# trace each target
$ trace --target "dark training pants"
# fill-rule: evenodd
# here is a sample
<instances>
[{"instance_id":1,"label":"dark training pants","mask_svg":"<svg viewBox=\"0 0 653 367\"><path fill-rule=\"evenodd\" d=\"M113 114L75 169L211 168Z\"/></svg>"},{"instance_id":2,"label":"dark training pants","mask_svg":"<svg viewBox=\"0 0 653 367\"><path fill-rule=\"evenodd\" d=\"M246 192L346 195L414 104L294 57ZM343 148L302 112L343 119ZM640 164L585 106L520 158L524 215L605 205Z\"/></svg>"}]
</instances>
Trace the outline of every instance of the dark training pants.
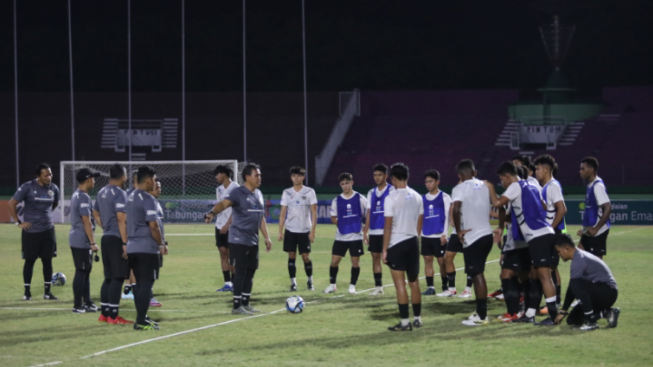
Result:
<instances>
[{"instance_id":1,"label":"dark training pants","mask_svg":"<svg viewBox=\"0 0 653 367\"><path fill-rule=\"evenodd\" d=\"M599 282L595 283L587 280L577 279L571 279L565 300L578 299L581 303L572 309L567 318L568 325L582 325L585 320L591 321L595 321L602 317L600 313L612 307L616 301L618 296L617 289L612 288L606 283Z\"/></svg>"}]
</instances>

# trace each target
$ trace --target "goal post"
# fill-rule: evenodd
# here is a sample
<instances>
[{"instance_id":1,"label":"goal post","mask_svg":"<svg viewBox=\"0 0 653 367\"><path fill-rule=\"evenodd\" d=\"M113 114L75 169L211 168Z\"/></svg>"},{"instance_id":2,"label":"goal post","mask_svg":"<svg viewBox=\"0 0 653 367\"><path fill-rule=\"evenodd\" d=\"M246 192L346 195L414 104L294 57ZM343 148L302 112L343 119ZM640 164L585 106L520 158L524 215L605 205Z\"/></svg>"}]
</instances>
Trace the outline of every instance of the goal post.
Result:
<instances>
[{"instance_id":1,"label":"goal post","mask_svg":"<svg viewBox=\"0 0 653 367\"><path fill-rule=\"evenodd\" d=\"M76 172L82 168L88 168L101 174L95 181L95 187L89 194L94 202L98 191L109 183L109 168L117 162L126 168L128 177L125 189L132 187L131 172L141 166L147 165L155 170L157 178L161 181L162 191L159 201L164 210L164 220L169 223L199 223L203 221L203 216L216 201L216 190L217 184L213 171L217 165L223 164L231 167L234 173L233 180L240 183L241 179L240 174L244 165L236 160L207 160L203 161L61 161L60 166L60 187L62 211L61 223L70 222L70 198L78 186L75 177Z\"/></svg>"}]
</instances>

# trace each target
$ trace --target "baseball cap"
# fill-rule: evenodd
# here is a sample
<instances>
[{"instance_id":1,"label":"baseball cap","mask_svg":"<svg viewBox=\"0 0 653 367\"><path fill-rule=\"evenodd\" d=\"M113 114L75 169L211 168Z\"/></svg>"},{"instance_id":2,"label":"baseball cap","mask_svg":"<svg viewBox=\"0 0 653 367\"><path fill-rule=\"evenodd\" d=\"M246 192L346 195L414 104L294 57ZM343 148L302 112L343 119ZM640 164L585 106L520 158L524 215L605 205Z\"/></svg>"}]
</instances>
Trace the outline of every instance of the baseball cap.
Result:
<instances>
[{"instance_id":1,"label":"baseball cap","mask_svg":"<svg viewBox=\"0 0 653 367\"><path fill-rule=\"evenodd\" d=\"M76 180L80 183L85 182L88 178L92 177L97 178L101 176L100 172L95 172L87 168L83 168L79 170L78 169L76 176Z\"/></svg>"}]
</instances>

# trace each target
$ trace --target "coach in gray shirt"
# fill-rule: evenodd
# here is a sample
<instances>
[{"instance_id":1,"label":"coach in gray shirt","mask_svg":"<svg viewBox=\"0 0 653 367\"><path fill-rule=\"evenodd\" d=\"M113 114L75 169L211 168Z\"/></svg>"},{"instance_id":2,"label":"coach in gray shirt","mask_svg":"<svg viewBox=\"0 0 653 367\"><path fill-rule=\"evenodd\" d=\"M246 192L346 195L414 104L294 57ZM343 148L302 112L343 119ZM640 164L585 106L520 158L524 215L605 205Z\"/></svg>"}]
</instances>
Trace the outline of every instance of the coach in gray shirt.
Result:
<instances>
[{"instance_id":1,"label":"coach in gray shirt","mask_svg":"<svg viewBox=\"0 0 653 367\"><path fill-rule=\"evenodd\" d=\"M101 175L86 168L82 168L77 172L76 177L78 184L78 189L73 193L70 204L71 211L70 212L71 228L69 234L69 246L70 244L74 265L76 270L73 282L74 304L73 313L97 312L97 308L93 303L90 297L90 275L92 268L92 262L93 252L97 252L98 248L95 243L93 235L94 227L92 219L92 212L93 208L91 199L88 192L94 188L95 179ZM82 297L84 303L82 306Z\"/></svg>"},{"instance_id":2,"label":"coach in gray shirt","mask_svg":"<svg viewBox=\"0 0 653 367\"><path fill-rule=\"evenodd\" d=\"M223 201L217 204L212 211L207 214L209 221L216 215L232 206L232 221L229 232L229 248L231 265L235 267L235 274L233 280L233 307L232 314L252 315L256 312L260 312L249 305L254 275L258 268L259 250L258 244L259 240L258 235L259 229L264 236L267 253L271 250L272 244L267 229L265 218L265 206L262 194L258 189L261 184L261 176L260 167L254 163L249 163L244 168L242 174L244 185L232 190Z\"/></svg>"},{"instance_id":3,"label":"coach in gray shirt","mask_svg":"<svg viewBox=\"0 0 653 367\"><path fill-rule=\"evenodd\" d=\"M556 238L555 246L560 256L565 262L571 260L570 273L570 281L562 310L554 322L559 323L568 314L567 323L582 330L593 330L598 328L597 320L604 317L608 320L608 328L616 327L620 312L619 308L612 308L618 297L617 284L608 266L599 258L591 253L577 248L569 235L561 235ZM571 312L567 312L574 298L581 302Z\"/></svg>"}]
</instances>

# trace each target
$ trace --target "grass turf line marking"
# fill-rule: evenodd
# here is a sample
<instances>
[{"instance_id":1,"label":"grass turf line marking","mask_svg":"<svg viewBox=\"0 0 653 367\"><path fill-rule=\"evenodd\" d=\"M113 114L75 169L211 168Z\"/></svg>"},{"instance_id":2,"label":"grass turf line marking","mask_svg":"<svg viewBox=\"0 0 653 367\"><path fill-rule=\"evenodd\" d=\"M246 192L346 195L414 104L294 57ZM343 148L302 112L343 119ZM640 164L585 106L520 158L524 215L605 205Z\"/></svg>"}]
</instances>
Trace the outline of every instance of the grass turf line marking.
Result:
<instances>
[{"instance_id":1,"label":"grass turf line marking","mask_svg":"<svg viewBox=\"0 0 653 367\"><path fill-rule=\"evenodd\" d=\"M71 308L50 308L28 307L0 307L0 310L17 310L40 311L71 311ZM152 312L214 312L212 311L199 311L177 310L159 310L153 309ZM121 312L136 312L136 309L120 309ZM229 313L227 312L215 312L218 313Z\"/></svg>"},{"instance_id":2,"label":"grass turf line marking","mask_svg":"<svg viewBox=\"0 0 653 367\"><path fill-rule=\"evenodd\" d=\"M360 294L376 289L376 287L375 287L373 288L372 288L357 292L354 294ZM500 259L496 259L488 262L485 263L488 264L500 261ZM384 285L381 287L383 288L391 286L394 286L394 283L390 284ZM454 270L457 270L455 271L464 269L464 267L460 268ZM435 273L434 276L434 277L441 274L439 273ZM425 279L425 277L421 277L417 279Z\"/></svg>"},{"instance_id":3,"label":"grass turf line marking","mask_svg":"<svg viewBox=\"0 0 653 367\"><path fill-rule=\"evenodd\" d=\"M175 333L138 342L102 351L89 355L81 357L79 358L84 359L96 356L144 344L177 336L186 334L232 323L271 315L286 310L283 308L268 313L230 320L228 321L197 328ZM332 299L344 297L343 295L326 298L328 299ZM320 301L320 299L312 301L305 303L307 304L316 303ZM61 363L60 361L55 363Z\"/></svg>"},{"instance_id":4,"label":"grass turf line marking","mask_svg":"<svg viewBox=\"0 0 653 367\"><path fill-rule=\"evenodd\" d=\"M64 362L62 361L58 361L56 362L52 362L44 364L36 365L31 367L39 367L55 365L62 363Z\"/></svg>"}]
</instances>

